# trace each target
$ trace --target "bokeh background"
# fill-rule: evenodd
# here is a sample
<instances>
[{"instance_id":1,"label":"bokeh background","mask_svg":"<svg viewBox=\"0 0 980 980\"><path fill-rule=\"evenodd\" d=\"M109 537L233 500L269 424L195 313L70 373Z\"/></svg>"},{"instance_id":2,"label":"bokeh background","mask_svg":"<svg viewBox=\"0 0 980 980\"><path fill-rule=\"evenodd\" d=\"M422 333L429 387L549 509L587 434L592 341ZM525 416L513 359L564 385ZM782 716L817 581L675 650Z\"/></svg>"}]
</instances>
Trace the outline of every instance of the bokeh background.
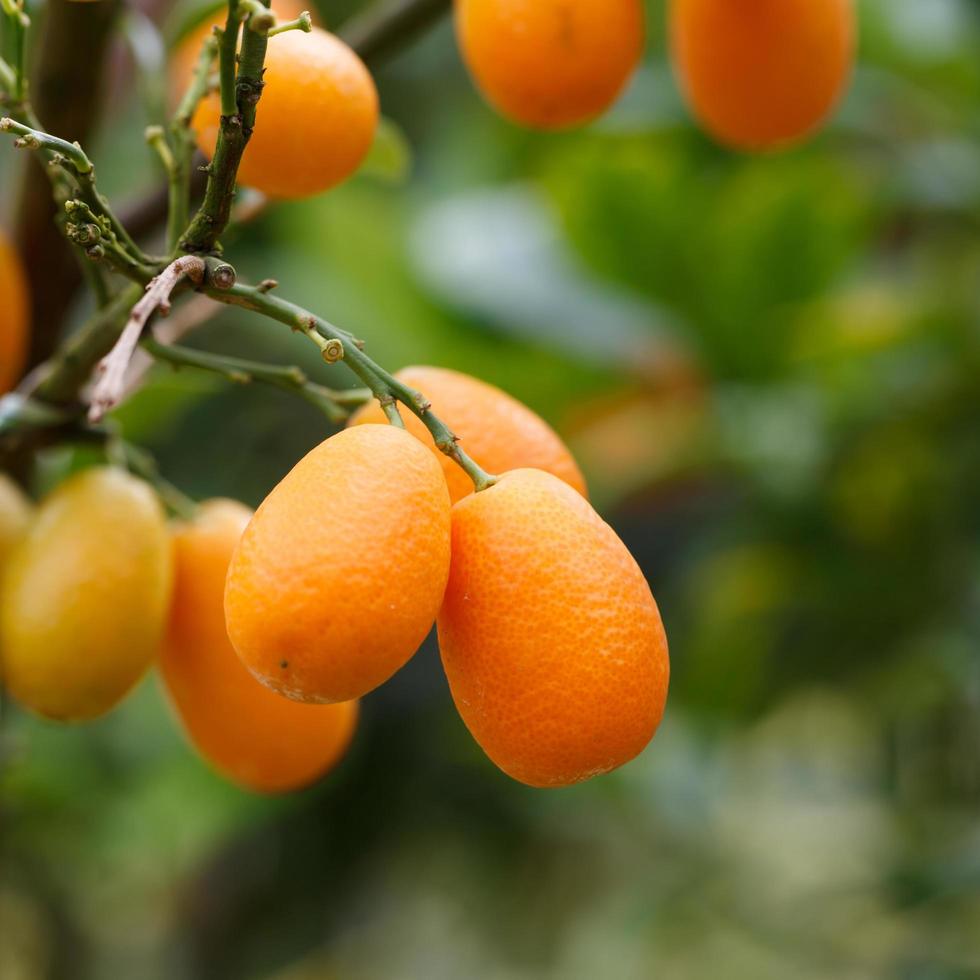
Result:
<instances>
[{"instance_id":1,"label":"bokeh background","mask_svg":"<svg viewBox=\"0 0 980 980\"><path fill-rule=\"evenodd\" d=\"M650 749L625 769L577 788L542 793L511 782L485 759L456 716L432 641L392 682L367 699L353 749L338 770L312 790L277 800L251 796L221 782L185 745L153 675L108 719L78 728L56 727L4 708L0 845L0 973L5 978L268 978L272 980L746 978L965 980L980 974L980 3L963 0L861 0L860 68L835 122L803 148L754 159L719 150L689 122L667 63L662 4L652 3L647 61L620 105L600 123L567 135L529 135L494 117L472 90L446 23L377 74L390 129L363 175L324 198L277 207L240 236L230 254L243 276L279 278L283 292L360 335L386 367L425 362L467 370L506 388L555 424L581 458L598 507L629 544L650 579L670 634L673 674L667 717ZM128 438L155 451L166 476L195 497L233 496L255 505L302 453L330 434L322 417L289 395L161 369L120 414ZM109 120L93 150L103 184L126 197L156 179L141 136L148 109L121 65ZM332 383L345 385L280 326L228 312L192 336L207 349L303 364ZM322 3L321 21L335 26L359 4ZM52 481L66 462L56 453L45 462Z\"/></svg>"}]
</instances>

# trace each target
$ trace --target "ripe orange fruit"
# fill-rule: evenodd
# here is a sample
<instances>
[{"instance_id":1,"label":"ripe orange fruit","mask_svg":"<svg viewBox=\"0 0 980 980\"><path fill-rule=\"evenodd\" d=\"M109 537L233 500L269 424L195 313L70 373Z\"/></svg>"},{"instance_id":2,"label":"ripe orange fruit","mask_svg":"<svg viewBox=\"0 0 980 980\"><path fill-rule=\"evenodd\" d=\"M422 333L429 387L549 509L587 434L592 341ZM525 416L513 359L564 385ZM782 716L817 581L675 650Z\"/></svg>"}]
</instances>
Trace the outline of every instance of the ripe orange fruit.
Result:
<instances>
[{"instance_id":1,"label":"ripe orange fruit","mask_svg":"<svg viewBox=\"0 0 980 980\"><path fill-rule=\"evenodd\" d=\"M0 394L10 390L18 381L23 370L27 354L29 326L29 303L25 273L19 257L11 242L0 231Z\"/></svg>"},{"instance_id":2,"label":"ripe orange fruit","mask_svg":"<svg viewBox=\"0 0 980 980\"><path fill-rule=\"evenodd\" d=\"M587 490L584 479L572 455L555 432L536 414L500 389L465 374L437 367L407 367L397 373L398 380L421 392L432 405L433 410L454 432L469 455L489 473L496 474L519 468L536 468L552 473L586 496ZM424 424L415 416L403 410L402 415L408 431L428 446L440 461L454 503L473 492L473 483L463 470L437 448ZM385 420L384 412L375 400L353 415L351 424L378 423Z\"/></svg>"},{"instance_id":3,"label":"ripe orange fruit","mask_svg":"<svg viewBox=\"0 0 980 980\"><path fill-rule=\"evenodd\" d=\"M450 504L443 473L430 452L406 432L391 426L366 425L348 429L326 440L299 462L263 502L245 532L230 564L225 596L226 621L231 642L248 668L269 687L296 700L321 703L353 700L378 687L409 660L430 630L442 599L449 568Z\"/></svg>"},{"instance_id":4,"label":"ripe orange fruit","mask_svg":"<svg viewBox=\"0 0 980 980\"><path fill-rule=\"evenodd\" d=\"M763 149L800 140L822 122L839 100L852 66L856 30L852 0L746 0L737 4L728 0L671 0L671 42L675 68L689 104L706 129L721 142L741 149Z\"/></svg>"},{"instance_id":5,"label":"ripe orange fruit","mask_svg":"<svg viewBox=\"0 0 980 980\"><path fill-rule=\"evenodd\" d=\"M468 729L494 763L513 778L537 788L569 785L609 771L634 758L648 743L661 721L670 676L667 643L658 609L642 573L619 538L580 495L552 475L533 470L518 470L504 475L495 486L458 502L453 509L451 573L438 623L439 645L454 701Z\"/></svg>"},{"instance_id":6,"label":"ripe orange fruit","mask_svg":"<svg viewBox=\"0 0 980 980\"><path fill-rule=\"evenodd\" d=\"M309 34L293 30L270 38L266 60L265 86L258 108L256 127L244 155L239 172L239 182L275 198L292 199L315 195L342 182L356 171L372 146L379 115L378 96L372 77L359 57L341 40L316 27ZM215 151L220 119L220 101L216 92L202 102L193 120L201 150L210 157Z\"/></svg>"},{"instance_id":7,"label":"ripe orange fruit","mask_svg":"<svg viewBox=\"0 0 980 980\"><path fill-rule=\"evenodd\" d=\"M456 0L455 15L458 42L469 71L488 102L504 115L531 128L558 129L585 123L603 113L617 98L634 71L642 55L645 30L642 0Z\"/></svg>"},{"instance_id":8,"label":"ripe orange fruit","mask_svg":"<svg viewBox=\"0 0 980 980\"><path fill-rule=\"evenodd\" d=\"M169 91L171 103L175 108L189 84L204 42L216 27L224 27L227 15L227 5L223 5L212 15L207 17L182 36L170 54L168 68ZM279 23L297 19L305 11L315 12L311 3L303 4L300 0L277 0L271 7Z\"/></svg>"},{"instance_id":9,"label":"ripe orange fruit","mask_svg":"<svg viewBox=\"0 0 980 980\"><path fill-rule=\"evenodd\" d=\"M190 738L203 757L228 778L246 788L267 793L285 792L307 786L325 773L341 758L351 740L358 713L357 702L326 705L308 705L289 700L262 686L242 664L227 638L223 607L225 580L232 553L252 515L247 507L230 500L214 500L200 506L192 523L177 527L173 533L175 577L168 633L161 660L161 671L172 702Z\"/></svg>"},{"instance_id":10,"label":"ripe orange fruit","mask_svg":"<svg viewBox=\"0 0 980 980\"><path fill-rule=\"evenodd\" d=\"M34 509L31 501L15 483L5 475L0 474L0 577L8 556L26 532L30 524Z\"/></svg>"},{"instance_id":11,"label":"ripe orange fruit","mask_svg":"<svg viewBox=\"0 0 980 980\"><path fill-rule=\"evenodd\" d=\"M159 650L171 582L171 553L164 513L155 495L145 483L113 468L92 468L69 479L44 500L30 529L9 557L0 598L0 649L5 687L21 704L46 717L64 721L91 719L108 711L135 685Z\"/></svg>"}]
</instances>

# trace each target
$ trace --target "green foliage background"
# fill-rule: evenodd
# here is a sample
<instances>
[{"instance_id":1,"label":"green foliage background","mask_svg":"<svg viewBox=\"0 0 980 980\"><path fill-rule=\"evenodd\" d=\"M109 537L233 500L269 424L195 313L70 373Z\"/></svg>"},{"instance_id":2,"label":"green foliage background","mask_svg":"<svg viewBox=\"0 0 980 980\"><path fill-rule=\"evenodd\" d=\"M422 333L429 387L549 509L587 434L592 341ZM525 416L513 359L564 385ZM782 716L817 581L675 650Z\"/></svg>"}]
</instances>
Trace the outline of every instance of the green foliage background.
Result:
<instances>
[{"instance_id":1,"label":"green foliage background","mask_svg":"<svg viewBox=\"0 0 980 980\"><path fill-rule=\"evenodd\" d=\"M540 793L510 782L482 756L455 715L433 643L385 688L368 698L351 756L321 786L285 799L253 798L221 782L184 745L153 676L110 718L78 729L55 728L7 708L3 730L0 974L14 978L609 978L887 978L957 980L980 976L980 4L960 0L861 0L861 59L851 93L832 126L804 147L774 156L746 158L716 148L687 120L666 60L661 5L652 4L649 55L636 82L610 117L579 133L534 136L498 120L483 106L462 71L448 24L379 74L384 109L412 146L411 165L392 136L363 175L327 197L278 207L237 241L230 255L243 275L279 278L284 292L365 338L382 364L435 363L470 371L505 387L555 423L582 458L598 505L641 561L659 600L671 640L673 679L667 718L643 757L615 774L574 789ZM299 456L329 433L319 416L287 395L164 370L120 414L129 437L154 449L167 476L195 496L232 495L255 505ZM152 164L140 140L144 111L120 87L97 156L102 181L125 196L152 181ZM348 377L317 366L299 341L266 322L228 312L193 338L209 349L304 363L336 384ZM331 25L357 4L324 4L321 18Z\"/></svg>"}]
</instances>

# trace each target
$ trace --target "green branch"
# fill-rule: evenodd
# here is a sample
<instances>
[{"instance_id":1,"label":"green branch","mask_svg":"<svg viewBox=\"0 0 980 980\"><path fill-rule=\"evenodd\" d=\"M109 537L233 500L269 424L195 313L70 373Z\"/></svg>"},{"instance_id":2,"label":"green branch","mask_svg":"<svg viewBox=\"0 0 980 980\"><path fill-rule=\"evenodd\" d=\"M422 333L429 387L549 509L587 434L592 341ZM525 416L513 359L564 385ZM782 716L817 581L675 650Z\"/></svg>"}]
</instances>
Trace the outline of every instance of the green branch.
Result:
<instances>
[{"instance_id":1,"label":"green branch","mask_svg":"<svg viewBox=\"0 0 980 980\"><path fill-rule=\"evenodd\" d=\"M158 273L159 267L155 264L135 258L118 239L111 222L106 216L94 213L87 203L74 199L66 201L64 209L66 220L63 226L63 232L69 241L83 249L88 259L95 261L103 260L117 272L138 283L146 284Z\"/></svg>"},{"instance_id":2,"label":"green branch","mask_svg":"<svg viewBox=\"0 0 980 980\"><path fill-rule=\"evenodd\" d=\"M203 44L191 80L177 108L169 127L172 150L172 163L168 171L169 199L168 203L167 242L168 251L174 252L189 221L191 169L196 142L192 127L192 120L198 106L207 93L210 82L210 77L219 46L218 36L211 34Z\"/></svg>"},{"instance_id":3,"label":"green branch","mask_svg":"<svg viewBox=\"0 0 980 980\"><path fill-rule=\"evenodd\" d=\"M141 285L131 285L117 294L104 308L97 311L64 343L56 354L41 369L40 381L31 393L33 399L57 405L70 405L77 402L79 393L100 360L109 353L115 344L134 306L145 293Z\"/></svg>"},{"instance_id":4,"label":"green branch","mask_svg":"<svg viewBox=\"0 0 980 980\"><path fill-rule=\"evenodd\" d=\"M0 85L6 92L10 99L14 99L14 94L16 90L18 76L14 69L4 58L0 57Z\"/></svg>"},{"instance_id":5,"label":"green branch","mask_svg":"<svg viewBox=\"0 0 980 980\"><path fill-rule=\"evenodd\" d=\"M215 251L230 218L239 166L255 124L256 114L263 87L264 62L268 41L267 29L256 29L251 23L256 15L250 15L248 27L243 31L237 74L235 70L235 55L240 28L238 0L229 0L229 12L219 51L219 71L221 90L221 115L215 152L208 169L208 180L203 203L180 241L180 251L195 253L209 253Z\"/></svg>"},{"instance_id":6,"label":"green branch","mask_svg":"<svg viewBox=\"0 0 980 980\"><path fill-rule=\"evenodd\" d=\"M401 403L420 419L429 431L437 448L452 459L469 475L478 491L493 485L497 478L487 473L460 447L457 436L431 411L431 405L417 392L395 378L364 353L359 342L349 333L297 305L273 296L261 288L237 284L226 290L208 288L204 291L215 300L260 313L308 336L317 335L329 344L340 356L332 356L320 345L325 355L344 362L372 392L394 423L397 412L395 402Z\"/></svg>"},{"instance_id":7,"label":"green branch","mask_svg":"<svg viewBox=\"0 0 980 980\"><path fill-rule=\"evenodd\" d=\"M176 345L165 345L148 335L140 344L155 360L169 364L176 369L189 367L217 374L235 383L246 384L257 382L297 394L324 413L332 423L341 424L348 419L352 412L370 398L369 392L355 390L346 392L335 391L311 381L301 368L293 366L278 366L196 350Z\"/></svg>"},{"instance_id":8,"label":"green branch","mask_svg":"<svg viewBox=\"0 0 980 980\"><path fill-rule=\"evenodd\" d=\"M78 143L72 143L47 133L37 126L25 124L9 117L2 117L0 121L0 133L14 134L16 147L40 152L51 166L59 167L73 179L79 197L93 215L97 217L121 248L135 263L150 266L151 261L134 242L96 186L94 165ZM25 107L25 111L30 117L30 110Z\"/></svg>"},{"instance_id":9,"label":"green branch","mask_svg":"<svg viewBox=\"0 0 980 980\"><path fill-rule=\"evenodd\" d=\"M10 133L16 135L15 147L41 151L49 162L63 166L75 176L89 175L94 170L93 165L78 143L72 143L46 133L41 130L21 123L9 117L2 117L0 121L0 132Z\"/></svg>"}]
</instances>

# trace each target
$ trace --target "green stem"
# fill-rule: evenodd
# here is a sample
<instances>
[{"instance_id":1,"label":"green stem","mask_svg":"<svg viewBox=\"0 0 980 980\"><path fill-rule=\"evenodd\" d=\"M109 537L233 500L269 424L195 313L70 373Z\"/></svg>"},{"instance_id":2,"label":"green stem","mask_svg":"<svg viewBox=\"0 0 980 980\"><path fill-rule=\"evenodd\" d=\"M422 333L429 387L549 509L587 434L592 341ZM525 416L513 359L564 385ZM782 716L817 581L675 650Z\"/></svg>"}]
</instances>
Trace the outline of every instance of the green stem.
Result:
<instances>
[{"instance_id":1,"label":"green stem","mask_svg":"<svg viewBox=\"0 0 980 980\"><path fill-rule=\"evenodd\" d=\"M134 242L96 186L94 165L78 143L72 143L47 133L37 125L29 108L25 106L24 113L32 124L28 125L9 117L0 118L0 132L14 134L17 138L14 144L18 147L40 151L49 164L58 166L74 179L79 197L94 214L102 218L122 249L137 263L150 264L150 260Z\"/></svg>"},{"instance_id":2,"label":"green stem","mask_svg":"<svg viewBox=\"0 0 980 980\"><path fill-rule=\"evenodd\" d=\"M59 153L71 167L74 174L78 177L92 173L93 165L78 143L72 143L46 133L39 129L25 125L9 117L0 118L0 132L11 133L19 137L16 141L16 146L42 151L49 161L58 161Z\"/></svg>"},{"instance_id":3,"label":"green stem","mask_svg":"<svg viewBox=\"0 0 980 980\"><path fill-rule=\"evenodd\" d=\"M14 99L17 86L17 76L11 65L4 59L0 56L0 85L6 92L10 99Z\"/></svg>"},{"instance_id":4,"label":"green stem","mask_svg":"<svg viewBox=\"0 0 980 980\"><path fill-rule=\"evenodd\" d=\"M180 242L180 250L185 252L208 253L215 251L221 235L229 223L239 166L255 124L256 114L263 87L264 62L268 41L267 31L249 28L243 31L237 76L233 76L235 48L239 31L238 0L229 0L229 15L220 49L221 113L216 149L209 167L209 176L204 201Z\"/></svg>"},{"instance_id":5,"label":"green stem","mask_svg":"<svg viewBox=\"0 0 980 980\"><path fill-rule=\"evenodd\" d=\"M97 3L79 3L68 0L45 0L38 30L31 28L32 75L29 91L20 102L10 102L5 114L37 129L77 139L84 146L90 140L105 103L105 81L121 0L103 0ZM14 237L25 261L33 318L28 366L35 367L51 356L64 334L66 319L82 278L80 267L88 261L64 238L60 206L76 194L73 178L60 167L49 167L38 157L24 169L13 193L16 206Z\"/></svg>"},{"instance_id":6,"label":"green stem","mask_svg":"<svg viewBox=\"0 0 980 980\"><path fill-rule=\"evenodd\" d=\"M95 366L114 346L134 306L144 294L144 287L132 284L118 293L107 306L99 310L63 344L56 355L47 363L40 381L32 393L33 398L56 405L70 404L76 401L79 392L89 378Z\"/></svg>"},{"instance_id":7,"label":"green stem","mask_svg":"<svg viewBox=\"0 0 980 980\"><path fill-rule=\"evenodd\" d=\"M206 293L216 300L260 313L306 335L314 332L324 339L340 345L344 362L372 392L394 423L393 414L390 410L396 401L404 405L420 419L429 431L437 448L452 459L469 475L478 491L488 488L496 482L496 477L485 472L460 446L457 438L447 425L432 412L430 404L420 394L399 381L368 357L351 335L305 309L255 287L237 284L228 290L206 289Z\"/></svg>"},{"instance_id":8,"label":"green stem","mask_svg":"<svg viewBox=\"0 0 980 980\"><path fill-rule=\"evenodd\" d=\"M221 115L232 116L238 112L235 96L236 62L241 24L238 8L238 0L228 0L228 12L225 26L221 35L219 57L220 97Z\"/></svg>"},{"instance_id":9,"label":"green stem","mask_svg":"<svg viewBox=\"0 0 980 980\"><path fill-rule=\"evenodd\" d=\"M217 37L212 34L204 41L190 82L181 100L170 124L170 133L173 150L173 164L168 173L169 199L167 229L167 251L174 255L182 234L189 222L191 170L196 140L192 131L192 120L198 106L207 93L211 72L219 46Z\"/></svg>"},{"instance_id":10,"label":"green stem","mask_svg":"<svg viewBox=\"0 0 980 980\"><path fill-rule=\"evenodd\" d=\"M24 103L27 98L28 85L26 69L26 34L31 22L24 9L22 0L0 0L0 8L7 19L9 30L9 48L12 55L12 64L7 65L10 74L8 92L13 103Z\"/></svg>"},{"instance_id":11,"label":"green stem","mask_svg":"<svg viewBox=\"0 0 980 980\"><path fill-rule=\"evenodd\" d=\"M67 219L62 229L67 239L84 250L88 260L104 260L117 272L138 283L147 284L159 271L158 265L136 259L119 242L110 222L102 215L97 215L86 202L73 199L66 202L64 212Z\"/></svg>"},{"instance_id":12,"label":"green stem","mask_svg":"<svg viewBox=\"0 0 980 980\"><path fill-rule=\"evenodd\" d=\"M299 30L305 33L311 33L313 26L311 14L307 11L303 11L298 18L287 22L278 23L268 31L268 37L272 37L290 31Z\"/></svg>"},{"instance_id":13,"label":"green stem","mask_svg":"<svg viewBox=\"0 0 980 980\"><path fill-rule=\"evenodd\" d=\"M176 345L164 345L151 336L143 339L141 345L155 360L167 363L175 368L190 367L218 374L233 382L245 384L257 382L295 393L323 412L332 423L341 424L348 419L354 409L367 401L371 397L369 392L337 392L311 381L302 369L294 366L277 366L192 349Z\"/></svg>"}]
</instances>

